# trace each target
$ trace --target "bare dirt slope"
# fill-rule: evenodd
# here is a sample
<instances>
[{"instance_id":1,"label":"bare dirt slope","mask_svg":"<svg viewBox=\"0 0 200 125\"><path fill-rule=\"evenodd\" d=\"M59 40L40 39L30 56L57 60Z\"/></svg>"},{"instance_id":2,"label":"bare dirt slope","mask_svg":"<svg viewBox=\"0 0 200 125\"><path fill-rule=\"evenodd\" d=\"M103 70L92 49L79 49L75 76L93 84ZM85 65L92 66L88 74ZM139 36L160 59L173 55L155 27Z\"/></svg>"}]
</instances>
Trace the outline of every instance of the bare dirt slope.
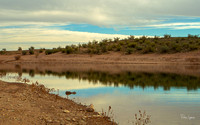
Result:
<instances>
[{"instance_id":1,"label":"bare dirt slope","mask_svg":"<svg viewBox=\"0 0 200 125\"><path fill-rule=\"evenodd\" d=\"M0 81L0 125L29 125L33 124L40 125L80 125L111 125L115 123L109 121L108 117L102 116L95 112L90 112L86 111L86 106L81 105L74 102L70 100L63 98L57 96L52 94L49 94L43 86L23 84L17 83L8 83Z\"/></svg>"},{"instance_id":2,"label":"bare dirt slope","mask_svg":"<svg viewBox=\"0 0 200 125\"><path fill-rule=\"evenodd\" d=\"M167 54L136 54L126 55L119 53L111 52L107 54L98 55L78 54L72 54L66 55L68 54L58 53L49 55L45 55L44 53L39 54L39 56L33 55L29 55L21 56L20 60L15 60L15 54L9 55L0 55L0 63L21 63L25 64L42 63L66 64L192 64L199 65L200 63L200 51L196 51L192 52L183 53Z\"/></svg>"}]
</instances>

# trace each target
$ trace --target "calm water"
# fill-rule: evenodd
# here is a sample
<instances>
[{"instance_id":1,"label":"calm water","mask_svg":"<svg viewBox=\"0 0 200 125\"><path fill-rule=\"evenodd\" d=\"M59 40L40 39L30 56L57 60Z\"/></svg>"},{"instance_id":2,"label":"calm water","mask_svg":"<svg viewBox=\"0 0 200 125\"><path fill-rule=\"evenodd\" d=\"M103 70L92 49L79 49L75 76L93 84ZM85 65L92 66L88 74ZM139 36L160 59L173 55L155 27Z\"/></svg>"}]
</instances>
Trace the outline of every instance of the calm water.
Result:
<instances>
[{"instance_id":1,"label":"calm water","mask_svg":"<svg viewBox=\"0 0 200 125\"><path fill-rule=\"evenodd\" d=\"M95 108L100 113L102 110L107 111L109 106L112 106L115 121L116 121L121 125L131 124L132 121L134 121L134 115L140 110L144 111L145 110L148 115L151 115L150 119L152 125L198 125L200 122L200 76L196 76L173 74L164 73L130 72L112 73L92 71L82 71L80 72L76 71L72 72L70 71L54 72L47 70L44 72L38 72L34 70L28 70L24 69L20 72L0 71L6 73L6 76L1 78L3 80L12 82L16 81L14 76L22 76L22 78L28 78L33 82L37 81L47 87L52 88L59 89L59 95L66 97L64 93L67 90L71 91L75 91L78 93L69 97L74 100L83 104L94 104Z\"/></svg>"}]
</instances>

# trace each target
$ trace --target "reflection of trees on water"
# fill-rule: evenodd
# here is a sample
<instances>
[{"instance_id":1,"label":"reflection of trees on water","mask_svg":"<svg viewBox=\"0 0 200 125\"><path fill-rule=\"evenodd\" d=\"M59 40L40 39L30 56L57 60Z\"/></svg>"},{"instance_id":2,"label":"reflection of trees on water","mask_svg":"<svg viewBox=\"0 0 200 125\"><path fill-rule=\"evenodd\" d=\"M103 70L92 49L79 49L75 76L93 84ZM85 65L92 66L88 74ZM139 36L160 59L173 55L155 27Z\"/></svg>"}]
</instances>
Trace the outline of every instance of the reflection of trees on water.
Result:
<instances>
[{"instance_id":1,"label":"reflection of trees on water","mask_svg":"<svg viewBox=\"0 0 200 125\"><path fill-rule=\"evenodd\" d=\"M112 85L117 86L121 85L126 86L132 89L136 86L139 86L143 88L149 87L153 87L152 86L156 89L159 87L163 87L165 91L166 90L170 90L171 87L178 87L176 88L185 87L189 90L197 90L200 86L200 77L191 76L174 74L160 73L143 73L129 72L125 72L114 74L104 72L90 71L84 71L80 72L76 71L72 72L71 71L61 72L55 72L48 70L44 72L40 71L22 69L21 71L24 73L29 73L30 77L34 77L35 73L45 76L46 75L51 75L61 77L65 76L68 79L74 79L87 80L92 83L95 84L99 84L99 81L101 84L108 85Z\"/></svg>"}]
</instances>

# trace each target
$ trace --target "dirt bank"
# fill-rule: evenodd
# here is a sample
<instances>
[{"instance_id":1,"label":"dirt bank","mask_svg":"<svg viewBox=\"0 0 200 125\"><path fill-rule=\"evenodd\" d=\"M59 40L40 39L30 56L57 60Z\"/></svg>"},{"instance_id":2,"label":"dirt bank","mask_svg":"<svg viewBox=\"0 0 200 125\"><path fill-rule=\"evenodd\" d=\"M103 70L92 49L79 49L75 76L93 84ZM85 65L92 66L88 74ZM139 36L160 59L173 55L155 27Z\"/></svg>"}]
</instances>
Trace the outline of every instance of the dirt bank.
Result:
<instances>
[{"instance_id":1,"label":"dirt bank","mask_svg":"<svg viewBox=\"0 0 200 125\"><path fill-rule=\"evenodd\" d=\"M70 100L48 93L46 89L42 86L36 85L31 85L19 83L7 83L0 80L0 124L5 125L25 125L29 124L46 125L46 124L51 125L87 125L111 125L116 123L111 122L108 117L101 116L96 112L88 112L87 107L76 103Z\"/></svg>"},{"instance_id":2,"label":"dirt bank","mask_svg":"<svg viewBox=\"0 0 200 125\"><path fill-rule=\"evenodd\" d=\"M48 55L44 55L46 54L42 53L36 56L37 55L29 55L21 56L20 60L15 60L15 58L16 54L6 55L0 55L0 63L23 64L36 64L34 63L45 64L185 64L196 65L200 65L200 51L195 51L191 52L184 53L166 54L137 54L125 55L120 53L112 52L111 52L107 54L98 55L78 54L72 54L66 55L68 54L59 53Z\"/></svg>"}]
</instances>

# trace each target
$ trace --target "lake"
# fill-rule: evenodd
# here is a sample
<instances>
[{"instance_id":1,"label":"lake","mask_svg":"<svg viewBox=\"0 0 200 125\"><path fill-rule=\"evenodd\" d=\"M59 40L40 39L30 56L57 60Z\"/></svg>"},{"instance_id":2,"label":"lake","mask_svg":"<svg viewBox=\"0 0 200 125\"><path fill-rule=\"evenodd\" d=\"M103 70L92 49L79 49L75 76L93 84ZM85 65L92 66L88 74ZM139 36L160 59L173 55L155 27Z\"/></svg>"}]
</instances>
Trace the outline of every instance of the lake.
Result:
<instances>
[{"instance_id":1,"label":"lake","mask_svg":"<svg viewBox=\"0 0 200 125\"><path fill-rule=\"evenodd\" d=\"M15 65L15 66L8 68L1 68L7 66L0 66L0 73L5 75L0 79L4 81L15 82L18 77L26 78L33 82L37 81L49 88L55 88L55 90L59 90L59 95L66 98L65 91L75 91L77 95L70 95L69 98L79 103L86 104L86 105L93 104L97 112L108 112L108 107L111 106L114 114L109 114L115 121L121 125L133 124L135 120L135 114L139 115L139 109L142 113L145 111L147 115L150 115L150 125L196 125L200 123L200 73L199 67L187 66L180 66L179 70L169 70L169 68L158 68L161 70L157 70L158 66L150 66L151 70L145 66L132 66L124 68L119 66L115 67L109 66L109 69L104 66L105 70L101 68L102 70L91 68L92 67L82 70L76 70L79 69L83 69L83 66L73 66L77 68L72 69L65 66L59 70L53 66L46 66L44 70L43 67L39 68L32 67L26 68L26 66ZM154 68L157 71L153 71Z\"/></svg>"}]
</instances>

